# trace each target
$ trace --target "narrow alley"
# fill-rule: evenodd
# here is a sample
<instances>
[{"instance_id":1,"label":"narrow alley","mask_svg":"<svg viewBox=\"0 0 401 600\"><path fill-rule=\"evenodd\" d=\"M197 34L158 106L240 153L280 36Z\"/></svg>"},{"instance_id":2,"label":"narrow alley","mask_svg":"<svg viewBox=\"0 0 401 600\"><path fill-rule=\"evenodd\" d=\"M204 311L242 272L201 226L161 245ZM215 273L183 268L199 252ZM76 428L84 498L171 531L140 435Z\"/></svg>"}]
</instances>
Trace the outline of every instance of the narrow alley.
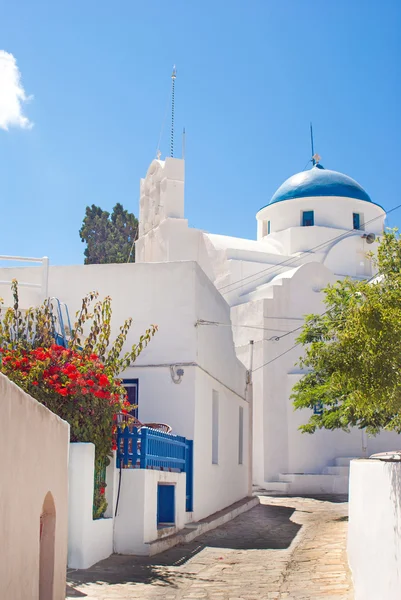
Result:
<instances>
[{"instance_id":1,"label":"narrow alley","mask_svg":"<svg viewBox=\"0 0 401 600\"><path fill-rule=\"evenodd\" d=\"M68 571L67 598L84 598L100 600L145 600L157 598L171 600L353 600L352 585L346 557L347 503L335 499L285 498L260 496L260 505L223 526L208 533L191 542L150 558L115 555L85 571Z\"/></svg>"}]
</instances>

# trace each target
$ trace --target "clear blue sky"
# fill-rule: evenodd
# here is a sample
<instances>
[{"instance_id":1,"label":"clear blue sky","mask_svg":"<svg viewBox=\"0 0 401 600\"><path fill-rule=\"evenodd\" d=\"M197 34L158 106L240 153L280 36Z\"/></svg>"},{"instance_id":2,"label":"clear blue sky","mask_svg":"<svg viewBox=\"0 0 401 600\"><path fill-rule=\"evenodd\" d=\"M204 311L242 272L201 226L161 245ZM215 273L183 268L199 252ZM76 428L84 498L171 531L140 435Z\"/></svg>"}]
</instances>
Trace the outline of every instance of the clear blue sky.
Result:
<instances>
[{"instance_id":1,"label":"clear blue sky","mask_svg":"<svg viewBox=\"0 0 401 600\"><path fill-rule=\"evenodd\" d=\"M254 238L256 230L255 214L287 177L303 169L310 155L309 120L314 121L315 147L326 167L345 172L359 181L375 201L387 208L401 203L400 175L401 159L401 4L400 0L328 0L308 3L301 0L115 0L17 0L1 3L0 48L15 55L26 93L35 96L23 110L35 126L30 130L0 130L0 194L2 229L0 254L48 255L53 264L83 263L83 246L78 234L87 203L110 209L118 201L138 215L139 181L154 156L166 107L172 64L177 63L176 101L176 150L180 155L182 126L186 126L186 215L191 226L217 233ZM169 151L168 122L161 145L163 156ZM389 219L391 226L401 222L401 210Z\"/></svg>"}]
</instances>

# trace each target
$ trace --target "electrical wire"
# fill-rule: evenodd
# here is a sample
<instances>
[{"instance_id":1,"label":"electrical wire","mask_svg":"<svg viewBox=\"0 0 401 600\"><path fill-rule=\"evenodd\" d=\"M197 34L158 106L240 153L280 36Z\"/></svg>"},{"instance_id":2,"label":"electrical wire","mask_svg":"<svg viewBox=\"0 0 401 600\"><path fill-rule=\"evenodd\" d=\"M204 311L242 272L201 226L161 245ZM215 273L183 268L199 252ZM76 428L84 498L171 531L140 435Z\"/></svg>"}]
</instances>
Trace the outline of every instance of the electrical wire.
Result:
<instances>
[{"instance_id":1,"label":"electrical wire","mask_svg":"<svg viewBox=\"0 0 401 600\"><path fill-rule=\"evenodd\" d=\"M276 331L281 332L286 334L289 333L289 330L283 330L271 327L266 327L253 325L241 324L224 323L215 321L211 321L200 319L196 323L196 325L209 325L222 326L232 328L241 328L254 329L264 331ZM295 319L304 321L302 318L287 317L290 319ZM276 317L283 319L286 317ZM268 317L271 318L276 318L274 317Z\"/></svg>"},{"instance_id":2,"label":"electrical wire","mask_svg":"<svg viewBox=\"0 0 401 600\"><path fill-rule=\"evenodd\" d=\"M300 345L300 342L297 342L297 343L279 355L275 357L267 362L252 370L252 372L256 371L272 363ZM293 330L284 335L279 337L278 340L285 336L298 330L303 328L303 325ZM382 274L378 273L370 278L371 279L366 280L366 284L367 283L373 282L371 281ZM331 309L327 309L327 310L320 314L319 317L326 315L330 310ZM271 340L266 340L269 341Z\"/></svg>"},{"instance_id":3,"label":"electrical wire","mask_svg":"<svg viewBox=\"0 0 401 600\"><path fill-rule=\"evenodd\" d=\"M252 370L252 372L254 372L272 363L291 351L301 344L299 343L297 343L279 355L275 357L267 362Z\"/></svg>"},{"instance_id":4,"label":"electrical wire","mask_svg":"<svg viewBox=\"0 0 401 600\"><path fill-rule=\"evenodd\" d=\"M258 272L247 276L236 281L224 285L217 289L223 295L230 293L241 287L243 282L249 279L252 280L248 283L253 283L259 279L263 278L270 271L277 269L280 270L281 265L291 264L298 261L305 255L329 245L335 241L345 237L356 230L350 229L339 235L334 237L327 241L317 245L305 251L302 251L297 257L290 257L279 263L270 266ZM374 221L383 218L383 215L379 215L365 223L365 227ZM388 215L401 207L401 203L388 211L384 211L386 215ZM222 292L226 287L237 286L232 289ZM238 286L235 284L241 284Z\"/></svg>"},{"instance_id":5,"label":"electrical wire","mask_svg":"<svg viewBox=\"0 0 401 600\"><path fill-rule=\"evenodd\" d=\"M247 325L235 325L217 322L201 320L197 320L197 324L202 325L209 325L231 327L229 328L237 327L241 327L261 330L266 331L282 331L284 330L277 330L273 328L266 328L257 326ZM269 338L264 338L264 341L278 341L283 338L303 328L303 324L289 331L284 331L283 334L278 336L275 335Z\"/></svg>"}]
</instances>

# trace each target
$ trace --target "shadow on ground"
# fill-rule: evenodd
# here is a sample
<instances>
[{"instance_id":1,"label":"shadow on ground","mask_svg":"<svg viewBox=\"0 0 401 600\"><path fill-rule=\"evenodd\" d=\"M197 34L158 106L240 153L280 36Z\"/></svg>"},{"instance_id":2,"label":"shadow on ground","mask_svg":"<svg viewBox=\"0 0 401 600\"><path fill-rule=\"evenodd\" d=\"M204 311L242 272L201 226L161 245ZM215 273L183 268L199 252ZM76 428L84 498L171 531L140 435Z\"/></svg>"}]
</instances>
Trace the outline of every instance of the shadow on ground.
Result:
<instances>
[{"instance_id":1,"label":"shadow on ground","mask_svg":"<svg viewBox=\"0 0 401 600\"><path fill-rule=\"evenodd\" d=\"M186 569L180 572L179 568L198 555L206 548L218 549L225 550L279 550L288 548L302 526L291 521L291 517L295 509L291 507L260 504L251 510L239 516L226 524L203 535L193 542L171 548L167 551L152 557L145 557L114 555L86 570L69 570L67 574L67 598L76 598L85 597L85 592L74 588L87 583L120 584L156 584L176 587L184 579L188 581L196 578L196 570ZM199 556L197 562L201 562L203 557Z\"/></svg>"}]
</instances>

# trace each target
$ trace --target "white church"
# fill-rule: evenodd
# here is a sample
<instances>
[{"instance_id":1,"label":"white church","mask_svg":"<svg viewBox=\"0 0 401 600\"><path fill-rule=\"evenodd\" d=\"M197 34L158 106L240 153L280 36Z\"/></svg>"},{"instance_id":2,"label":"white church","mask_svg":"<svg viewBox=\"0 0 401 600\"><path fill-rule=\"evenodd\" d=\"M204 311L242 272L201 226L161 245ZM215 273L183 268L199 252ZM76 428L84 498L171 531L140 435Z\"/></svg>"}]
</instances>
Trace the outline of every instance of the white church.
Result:
<instances>
[{"instance_id":1,"label":"white church","mask_svg":"<svg viewBox=\"0 0 401 600\"><path fill-rule=\"evenodd\" d=\"M252 494L252 488L287 494L346 493L348 489L349 459L398 448L398 435L386 432L369 439L363 431L342 432L321 430L312 435L302 434L297 428L308 420L308 411L295 411L290 398L292 388L303 374L297 365L302 349L295 343L306 314L323 311L322 292L326 285L344 277L371 278L373 268L367 254L377 246L376 238L384 231L385 211L349 176L324 168L316 154L311 168L288 178L256 216L256 240L251 240L208 233L188 226L184 209L185 165L183 158L154 159L140 185L139 229L135 263L120 264L49 266L44 258L40 267L0 268L0 284L15 278L21 283L20 296L23 309L36 304L46 297L56 297L68 306L71 316L80 308L82 297L93 290L113 298L112 335L118 333L118 327L128 317L135 318L128 342L131 346L151 323L158 324L159 332L134 364L122 376L135 390L139 421L168 423L175 433L194 441L193 511L183 521L202 519ZM11 304L10 290L2 284L1 295Z\"/></svg>"},{"instance_id":2,"label":"white church","mask_svg":"<svg viewBox=\"0 0 401 600\"><path fill-rule=\"evenodd\" d=\"M237 356L252 373L253 385L252 431L253 443L253 483L258 488L284 493L348 493L349 458L366 456L398 446L398 434L385 432L374 438L367 436L364 431L354 429L351 433L321 430L312 435L301 433L297 428L308 420L307 411L294 411L290 397L293 386L303 375L297 365L302 350L295 344L305 314L323 312L322 291L327 285L347 276L364 279L372 277L372 264L367 254L377 246L376 239L384 230L385 212L356 181L347 175L322 167L319 155L314 155L312 168L289 177L256 215L256 241L208 233L188 227L184 212L184 161L179 159L154 160L140 186L139 238L136 244L136 259L138 263L196 261L216 287L230 308L230 319L217 321L202 319L198 324L198 328L219 330L222 334L231 327Z\"/></svg>"}]
</instances>

